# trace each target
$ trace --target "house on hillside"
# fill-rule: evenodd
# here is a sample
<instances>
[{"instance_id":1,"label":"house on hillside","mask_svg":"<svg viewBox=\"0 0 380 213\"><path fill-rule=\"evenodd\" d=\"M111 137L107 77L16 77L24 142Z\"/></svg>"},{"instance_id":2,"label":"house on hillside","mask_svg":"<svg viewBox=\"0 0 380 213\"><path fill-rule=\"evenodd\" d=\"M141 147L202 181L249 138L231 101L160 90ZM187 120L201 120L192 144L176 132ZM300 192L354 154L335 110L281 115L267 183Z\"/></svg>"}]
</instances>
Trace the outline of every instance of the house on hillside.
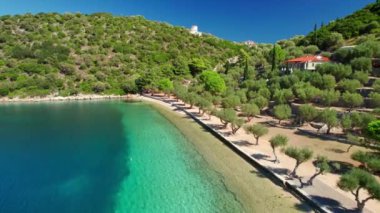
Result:
<instances>
[{"instance_id":1,"label":"house on hillside","mask_svg":"<svg viewBox=\"0 0 380 213\"><path fill-rule=\"evenodd\" d=\"M202 36L202 33L198 31L198 26L197 25L193 25L190 30L189 29L190 34L200 36Z\"/></svg>"},{"instance_id":2,"label":"house on hillside","mask_svg":"<svg viewBox=\"0 0 380 213\"><path fill-rule=\"evenodd\" d=\"M330 62L330 58L319 55L307 55L297 58L291 59L286 61L286 66L283 71L289 71L291 72L296 69L303 70L308 70L312 71L316 69L317 65Z\"/></svg>"}]
</instances>

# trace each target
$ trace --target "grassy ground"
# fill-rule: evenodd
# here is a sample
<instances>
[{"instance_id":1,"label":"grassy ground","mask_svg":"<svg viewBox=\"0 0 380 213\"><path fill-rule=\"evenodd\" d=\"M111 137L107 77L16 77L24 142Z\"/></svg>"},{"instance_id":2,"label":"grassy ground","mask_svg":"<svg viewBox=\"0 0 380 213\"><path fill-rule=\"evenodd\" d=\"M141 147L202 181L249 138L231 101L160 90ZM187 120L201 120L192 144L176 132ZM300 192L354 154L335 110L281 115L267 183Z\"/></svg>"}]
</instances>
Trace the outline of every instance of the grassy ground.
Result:
<instances>
[{"instance_id":1,"label":"grassy ground","mask_svg":"<svg viewBox=\"0 0 380 213\"><path fill-rule=\"evenodd\" d=\"M248 212L286 212L311 211L307 205L303 204L293 196L272 182L255 168L246 162L198 124L192 120L171 111L157 104L151 104L178 128L202 155L212 168L218 172L223 176L226 187L236 195L238 200L242 203L244 209Z\"/></svg>"}]
</instances>

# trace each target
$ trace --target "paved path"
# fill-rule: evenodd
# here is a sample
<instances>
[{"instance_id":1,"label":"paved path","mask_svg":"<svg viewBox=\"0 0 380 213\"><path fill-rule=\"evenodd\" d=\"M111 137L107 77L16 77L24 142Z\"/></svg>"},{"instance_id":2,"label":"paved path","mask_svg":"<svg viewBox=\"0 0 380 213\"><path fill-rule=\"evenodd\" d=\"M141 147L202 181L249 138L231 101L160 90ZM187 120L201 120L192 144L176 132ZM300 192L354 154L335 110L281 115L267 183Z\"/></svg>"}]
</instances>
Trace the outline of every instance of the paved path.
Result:
<instances>
[{"instance_id":1,"label":"paved path","mask_svg":"<svg viewBox=\"0 0 380 213\"><path fill-rule=\"evenodd\" d=\"M253 149L245 143L241 143L245 139L237 141L235 136L227 135L228 130L223 130L216 128L215 121L220 120L215 118L210 120L198 117L198 109L195 108L191 109L184 108L182 104L175 101L164 98L145 96L150 100L154 99L165 103L166 106L178 111L178 109L190 115L194 119L205 124L217 132L242 152L278 176L283 182L291 185L298 191L322 207L327 212L356 212L356 203L354 200L353 196L338 189L333 187L330 182L324 180L324 176L318 176L314 181L313 186L304 186L301 188L300 180L296 179L289 179L288 174L294 165L287 160L283 161L278 164L274 164L272 160L271 161L272 152L263 152L257 149ZM301 181L306 182L311 175L307 176L304 175ZM365 207L364 212L369 213L374 212ZM279 153L280 159L282 157Z\"/></svg>"}]
</instances>

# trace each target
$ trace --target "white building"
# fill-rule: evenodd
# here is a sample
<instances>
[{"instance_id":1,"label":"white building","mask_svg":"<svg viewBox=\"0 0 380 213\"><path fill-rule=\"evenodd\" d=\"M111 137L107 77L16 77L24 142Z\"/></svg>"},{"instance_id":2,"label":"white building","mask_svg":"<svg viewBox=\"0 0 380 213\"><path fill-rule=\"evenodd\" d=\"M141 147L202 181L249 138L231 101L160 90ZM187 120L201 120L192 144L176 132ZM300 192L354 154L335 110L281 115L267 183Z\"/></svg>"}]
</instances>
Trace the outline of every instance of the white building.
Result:
<instances>
[{"instance_id":1,"label":"white building","mask_svg":"<svg viewBox=\"0 0 380 213\"><path fill-rule=\"evenodd\" d=\"M255 42L250 40L246 41L242 43L246 45L249 47L253 47L257 46Z\"/></svg>"},{"instance_id":2,"label":"white building","mask_svg":"<svg viewBox=\"0 0 380 213\"><path fill-rule=\"evenodd\" d=\"M319 55L313 56L315 55L307 55L301 57L289 60L286 61L286 69L290 71L293 71L294 69L305 70L315 70L317 66L321 64L330 62L330 59L326 57Z\"/></svg>"},{"instance_id":3,"label":"white building","mask_svg":"<svg viewBox=\"0 0 380 213\"><path fill-rule=\"evenodd\" d=\"M198 31L198 26L197 25L193 25L190 30L190 33L194 35L201 36L202 34L202 33Z\"/></svg>"}]
</instances>

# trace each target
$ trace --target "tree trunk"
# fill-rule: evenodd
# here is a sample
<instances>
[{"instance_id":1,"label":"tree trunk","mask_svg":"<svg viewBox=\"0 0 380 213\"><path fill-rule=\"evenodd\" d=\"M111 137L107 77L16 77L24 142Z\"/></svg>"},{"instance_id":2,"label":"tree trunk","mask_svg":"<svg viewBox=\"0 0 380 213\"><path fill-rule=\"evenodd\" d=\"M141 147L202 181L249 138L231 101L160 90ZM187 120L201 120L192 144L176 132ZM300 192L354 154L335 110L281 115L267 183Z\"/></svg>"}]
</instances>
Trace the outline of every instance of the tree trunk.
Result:
<instances>
[{"instance_id":1,"label":"tree trunk","mask_svg":"<svg viewBox=\"0 0 380 213\"><path fill-rule=\"evenodd\" d=\"M308 185L313 185L313 182L316 177L322 174L321 170L320 172L316 172L308 181Z\"/></svg>"},{"instance_id":2,"label":"tree trunk","mask_svg":"<svg viewBox=\"0 0 380 213\"><path fill-rule=\"evenodd\" d=\"M326 132L326 134L330 134L331 129L332 128L328 126L328 128Z\"/></svg>"},{"instance_id":3,"label":"tree trunk","mask_svg":"<svg viewBox=\"0 0 380 213\"><path fill-rule=\"evenodd\" d=\"M273 153L275 158L274 163L280 163L280 161L279 161L275 151L275 148L271 149L273 150Z\"/></svg>"},{"instance_id":4,"label":"tree trunk","mask_svg":"<svg viewBox=\"0 0 380 213\"><path fill-rule=\"evenodd\" d=\"M360 202L359 197L359 192L361 188L362 187L358 187L356 191L357 192L352 193L355 195L355 200L357 204L357 209L358 207L359 211L362 204L362 202Z\"/></svg>"},{"instance_id":5,"label":"tree trunk","mask_svg":"<svg viewBox=\"0 0 380 213\"><path fill-rule=\"evenodd\" d=\"M256 139L256 145L259 145L259 137L255 137Z\"/></svg>"},{"instance_id":6,"label":"tree trunk","mask_svg":"<svg viewBox=\"0 0 380 213\"><path fill-rule=\"evenodd\" d=\"M280 118L278 123L280 126L281 122L281 121Z\"/></svg>"},{"instance_id":7,"label":"tree trunk","mask_svg":"<svg viewBox=\"0 0 380 213\"><path fill-rule=\"evenodd\" d=\"M296 171L298 168L300 164L300 163L297 162L295 167L291 173L290 172L290 176L297 177L296 172Z\"/></svg>"},{"instance_id":8,"label":"tree trunk","mask_svg":"<svg viewBox=\"0 0 380 213\"><path fill-rule=\"evenodd\" d=\"M232 126L231 129L232 127L232 134L235 134L241 127L242 126L235 128L237 127Z\"/></svg>"},{"instance_id":9,"label":"tree trunk","mask_svg":"<svg viewBox=\"0 0 380 213\"><path fill-rule=\"evenodd\" d=\"M355 144L351 144L347 149L346 152L348 153L350 150L354 145Z\"/></svg>"},{"instance_id":10,"label":"tree trunk","mask_svg":"<svg viewBox=\"0 0 380 213\"><path fill-rule=\"evenodd\" d=\"M365 199L360 202L359 202L357 207L358 207L359 212L364 212L364 208L366 203L367 202L372 199L374 199L374 197L370 196L372 197L369 197Z\"/></svg>"},{"instance_id":11,"label":"tree trunk","mask_svg":"<svg viewBox=\"0 0 380 213\"><path fill-rule=\"evenodd\" d=\"M198 114L201 114L201 108L199 108Z\"/></svg>"},{"instance_id":12,"label":"tree trunk","mask_svg":"<svg viewBox=\"0 0 380 213\"><path fill-rule=\"evenodd\" d=\"M247 122L250 122L253 118L254 117L248 116L247 118Z\"/></svg>"}]
</instances>

